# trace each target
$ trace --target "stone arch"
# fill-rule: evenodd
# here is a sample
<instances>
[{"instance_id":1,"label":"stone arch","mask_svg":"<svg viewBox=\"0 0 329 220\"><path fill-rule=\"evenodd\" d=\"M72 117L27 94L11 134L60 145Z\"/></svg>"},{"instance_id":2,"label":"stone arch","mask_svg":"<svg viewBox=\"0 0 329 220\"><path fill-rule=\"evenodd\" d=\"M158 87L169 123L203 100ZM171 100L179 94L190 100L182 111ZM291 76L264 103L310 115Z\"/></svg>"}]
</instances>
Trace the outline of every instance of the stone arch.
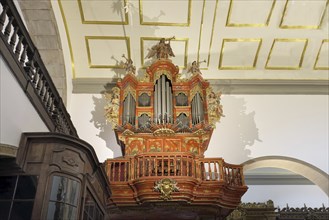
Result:
<instances>
[{"instance_id":1,"label":"stone arch","mask_svg":"<svg viewBox=\"0 0 329 220\"><path fill-rule=\"evenodd\" d=\"M247 161L242 164L244 171L260 168L270 167L273 168L280 168L285 169L300 175L308 179L312 182L319 187L329 196L329 175L320 169L312 165L301 160L289 157L279 156L265 156L263 157L255 158Z\"/></svg>"}]
</instances>

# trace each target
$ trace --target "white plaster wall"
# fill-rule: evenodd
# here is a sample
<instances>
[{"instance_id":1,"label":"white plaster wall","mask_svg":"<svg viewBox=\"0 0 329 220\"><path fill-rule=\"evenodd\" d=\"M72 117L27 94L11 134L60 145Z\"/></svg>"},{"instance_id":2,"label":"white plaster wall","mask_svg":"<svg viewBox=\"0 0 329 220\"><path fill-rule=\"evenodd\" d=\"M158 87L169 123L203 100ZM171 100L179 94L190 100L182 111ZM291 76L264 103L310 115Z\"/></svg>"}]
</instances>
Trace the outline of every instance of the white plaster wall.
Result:
<instances>
[{"instance_id":1,"label":"white plaster wall","mask_svg":"<svg viewBox=\"0 0 329 220\"><path fill-rule=\"evenodd\" d=\"M222 101L225 116L217 125L206 153L206 157L223 157L227 163L239 164L251 159L263 156L286 156L305 161L328 173L329 154L328 149L328 111L329 103L328 96L322 95L222 95ZM110 125L106 124L104 116L104 109L105 101L100 94L73 94L71 101L71 117L80 137L90 143L94 148L101 162L108 158L121 156L120 150ZM249 190L242 199L243 202L264 202L270 199L274 201L276 206L284 207L288 202L290 206L303 206L304 202L311 207L319 207L323 203L328 205L328 197L317 185L306 185L288 186L250 186Z\"/></svg>"},{"instance_id":2,"label":"white plaster wall","mask_svg":"<svg viewBox=\"0 0 329 220\"><path fill-rule=\"evenodd\" d=\"M290 157L305 161L319 168L328 173L329 154L328 149L328 114L329 103L328 96L322 95L227 95L223 95L222 100L225 116L221 120L213 134L206 155L208 157L223 157L227 163L239 164L253 158L264 156L278 155ZM105 101L100 94L72 94L72 106L70 114L79 134L80 138L84 139L93 145L100 158L106 159L106 152L112 151L114 157L121 156L119 147L117 144L110 125L106 124L104 116L104 109Z\"/></svg>"},{"instance_id":3,"label":"white plaster wall","mask_svg":"<svg viewBox=\"0 0 329 220\"><path fill-rule=\"evenodd\" d=\"M239 164L253 158L276 155L291 157L302 160L315 166L328 173L329 165L329 153L328 149L329 133L328 125L329 101L328 96L324 95L238 95L233 96L223 95L222 100L225 115L217 125L217 129L214 132L205 156L209 156L223 157L227 163Z\"/></svg>"},{"instance_id":4,"label":"white plaster wall","mask_svg":"<svg viewBox=\"0 0 329 220\"><path fill-rule=\"evenodd\" d=\"M327 208L329 205L329 199L327 195L323 193L320 188L315 185L250 185L248 190L242 198L242 202L265 202L271 199L274 203L274 206L282 208L286 207L287 203L291 207L304 207L304 203L308 207L319 208L324 204Z\"/></svg>"},{"instance_id":5,"label":"white plaster wall","mask_svg":"<svg viewBox=\"0 0 329 220\"><path fill-rule=\"evenodd\" d=\"M109 125L105 123L104 110L105 101L100 94L72 94L71 99L71 107L69 112L71 116L72 121L77 130L78 134L80 138L86 141L93 146L100 162L102 162L108 158L111 158L119 156L121 151L117 145L115 138L114 133ZM118 152L115 154L114 152Z\"/></svg>"},{"instance_id":6,"label":"white plaster wall","mask_svg":"<svg viewBox=\"0 0 329 220\"><path fill-rule=\"evenodd\" d=\"M25 94L3 59L2 55L0 53L0 143L14 146L18 147L22 131L23 132L48 132L49 130L44 123L38 114L35 110L28 98Z\"/></svg>"}]
</instances>

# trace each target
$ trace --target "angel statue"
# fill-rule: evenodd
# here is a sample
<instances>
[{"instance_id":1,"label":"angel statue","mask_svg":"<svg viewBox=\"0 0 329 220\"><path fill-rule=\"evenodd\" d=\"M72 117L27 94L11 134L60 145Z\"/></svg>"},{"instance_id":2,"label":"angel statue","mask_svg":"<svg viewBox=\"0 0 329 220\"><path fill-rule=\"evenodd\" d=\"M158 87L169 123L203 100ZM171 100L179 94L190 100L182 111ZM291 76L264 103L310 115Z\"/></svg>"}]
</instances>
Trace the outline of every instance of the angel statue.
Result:
<instances>
[{"instance_id":1,"label":"angel statue","mask_svg":"<svg viewBox=\"0 0 329 220\"><path fill-rule=\"evenodd\" d=\"M124 54L123 53L122 57L125 58L126 61L123 66L125 69L127 73L131 73L135 74L136 68L133 64L133 62L131 58L126 58Z\"/></svg>"},{"instance_id":2,"label":"angel statue","mask_svg":"<svg viewBox=\"0 0 329 220\"><path fill-rule=\"evenodd\" d=\"M117 87L115 87L110 90L112 91L106 91L103 95L105 98L107 102L107 103L104 108L105 110L105 116L107 121L111 123L113 128L114 128L118 125L119 119L119 115L120 97L120 89Z\"/></svg>"},{"instance_id":3,"label":"angel statue","mask_svg":"<svg viewBox=\"0 0 329 220\"><path fill-rule=\"evenodd\" d=\"M206 62L206 60L198 62L197 61L193 61L191 66L188 70L187 73L192 73L192 75L196 74L199 73L197 74L202 74L199 67L200 63Z\"/></svg>"},{"instance_id":4,"label":"angel statue","mask_svg":"<svg viewBox=\"0 0 329 220\"><path fill-rule=\"evenodd\" d=\"M145 58L151 58L155 56L156 56L157 59L168 59L168 57L175 57L175 56L170 45L170 41L173 39L175 39L174 35L173 37L169 38L161 38L159 43L153 46L152 47L149 51Z\"/></svg>"},{"instance_id":5,"label":"angel statue","mask_svg":"<svg viewBox=\"0 0 329 220\"><path fill-rule=\"evenodd\" d=\"M215 125L216 122L220 120L220 118L225 116L223 113L223 108L220 102L222 93L220 91L216 93L212 91L208 91L207 93L208 111L209 123Z\"/></svg>"}]
</instances>

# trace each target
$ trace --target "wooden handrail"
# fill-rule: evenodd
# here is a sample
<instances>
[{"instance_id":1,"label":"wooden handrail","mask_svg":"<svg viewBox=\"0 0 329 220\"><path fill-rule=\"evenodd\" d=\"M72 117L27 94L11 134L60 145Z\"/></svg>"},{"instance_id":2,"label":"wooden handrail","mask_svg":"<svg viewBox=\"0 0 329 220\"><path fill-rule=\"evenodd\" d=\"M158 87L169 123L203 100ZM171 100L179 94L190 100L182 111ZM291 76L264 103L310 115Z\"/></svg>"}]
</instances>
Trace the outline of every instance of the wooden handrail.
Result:
<instances>
[{"instance_id":1,"label":"wooden handrail","mask_svg":"<svg viewBox=\"0 0 329 220\"><path fill-rule=\"evenodd\" d=\"M23 90L29 98L43 120L51 132L57 132L78 137L76 130L73 124L62 100L43 62L37 49L33 43L29 34L12 0L0 0L0 39L1 53L4 57Z\"/></svg>"},{"instance_id":2,"label":"wooden handrail","mask_svg":"<svg viewBox=\"0 0 329 220\"><path fill-rule=\"evenodd\" d=\"M242 166L225 163L222 158L207 158L195 159L193 154L179 153L171 153L167 154L155 153L150 154L146 152L145 154L141 154L129 159L127 158L110 159L105 162L108 176L110 182L118 182L129 181L144 178L183 177L190 177L198 179L202 181L208 181L221 182L231 186L244 186L243 171Z\"/></svg>"}]
</instances>

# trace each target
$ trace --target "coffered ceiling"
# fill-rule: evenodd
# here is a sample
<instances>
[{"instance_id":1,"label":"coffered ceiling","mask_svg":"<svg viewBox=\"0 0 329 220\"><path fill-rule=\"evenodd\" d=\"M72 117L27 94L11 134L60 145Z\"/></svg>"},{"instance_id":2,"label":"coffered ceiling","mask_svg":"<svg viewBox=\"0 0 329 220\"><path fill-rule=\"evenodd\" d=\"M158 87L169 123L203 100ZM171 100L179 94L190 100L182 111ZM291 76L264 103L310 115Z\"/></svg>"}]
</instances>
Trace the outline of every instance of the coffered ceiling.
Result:
<instances>
[{"instance_id":1,"label":"coffered ceiling","mask_svg":"<svg viewBox=\"0 0 329 220\"><path fill-rule=\"evenodd\" d=\"M162 37L169 38L175 36L171 43L175 56L171 60L179 66L182 74L188 77L187 70L193 61L199 61L203 77L214 83L219 81L228 82L252 82L257 84L273 82L277 84L285 83L314 84L323 85L328 83L329 60L328 55L329 42L328 23L328 0L254 0L250 1L242 0L181 0L173 1L157 0L153 1L143 0L60 0L52 3L58 14L63 20L70 53L72 70L74 80L75 90L80 91L78 87L89 82L103 84L107 81L114 81L125 72L122 68L123 54L132 58L140 76L151 61L145 57L149 49Z\"/></svg>"}]
</instances>

